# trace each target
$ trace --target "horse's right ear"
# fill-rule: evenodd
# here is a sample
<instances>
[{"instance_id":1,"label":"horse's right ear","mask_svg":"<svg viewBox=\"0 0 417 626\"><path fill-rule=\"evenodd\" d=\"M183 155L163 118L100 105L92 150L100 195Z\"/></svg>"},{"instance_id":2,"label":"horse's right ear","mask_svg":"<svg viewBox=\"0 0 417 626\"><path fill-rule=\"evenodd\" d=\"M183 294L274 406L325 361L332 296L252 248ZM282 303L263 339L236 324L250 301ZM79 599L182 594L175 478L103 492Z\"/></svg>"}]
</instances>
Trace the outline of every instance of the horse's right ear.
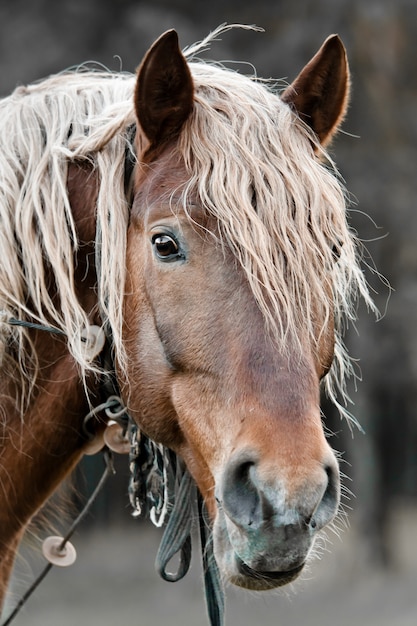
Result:
<instances>
[{"instance_id":1,"label":"horse's right ear","mask_svg":"<svg viewBox=\"0 0 417 626\"><path fill-rule=\"evenodd\" d=\"M187 62L179 47L178 36L175 30L169 30L158 38L147 53L139 67L135 95L135 107L138 120L150 144L149 150L153 151L158 147L177 137L184 123L192 111L193 105L193 82Z\"/></svg>"}]
</instances>

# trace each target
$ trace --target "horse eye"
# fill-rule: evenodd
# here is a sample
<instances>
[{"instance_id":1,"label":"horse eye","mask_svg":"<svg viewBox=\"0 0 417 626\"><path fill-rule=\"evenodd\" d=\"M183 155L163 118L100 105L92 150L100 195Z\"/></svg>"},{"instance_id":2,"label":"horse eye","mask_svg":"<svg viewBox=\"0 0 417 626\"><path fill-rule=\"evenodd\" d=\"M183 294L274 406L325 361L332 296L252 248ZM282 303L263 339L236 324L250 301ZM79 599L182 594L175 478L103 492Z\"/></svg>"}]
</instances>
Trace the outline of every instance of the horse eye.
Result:
<instances>
[{"instance_id":1,"label":"horse eye","mask_svg":"<svg viewBox=\"0 0 417 626\"><path fill-rule=\"evenodd\" d=\"M163 260L172 260L181 256L179 252L179 246L174 238L166 234L157 234L152 238L152 242L156 251L158 257Z\"/></svg>"}]
</instances>

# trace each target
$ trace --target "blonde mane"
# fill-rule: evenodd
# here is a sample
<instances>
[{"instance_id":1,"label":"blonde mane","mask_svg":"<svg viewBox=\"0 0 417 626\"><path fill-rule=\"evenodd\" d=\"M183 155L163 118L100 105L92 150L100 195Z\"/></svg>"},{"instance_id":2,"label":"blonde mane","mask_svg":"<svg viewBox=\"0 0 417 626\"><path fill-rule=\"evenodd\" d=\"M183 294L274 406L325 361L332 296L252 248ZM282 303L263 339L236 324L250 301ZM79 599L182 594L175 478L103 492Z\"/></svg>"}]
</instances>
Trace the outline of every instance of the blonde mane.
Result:
<instances>
[{"instance_id":1,"label":"blonde mane","mask_svg":"<svg viewBox=\"0 0 417 626\"><path fill-rule=\"evenodd\" d=\"M121 344L121 315L123 292L114 285L124 285L124 275L127 222L129 208L124 189L124 165L128 126L135 122L132 99L134 79L131 75L79 71L61 74L34 85L19 88L9 97L0 102L0 245L2 256L0 270L0 311L4 321L13 318L38 322L59 329L67 336L69 350L80 366L82 376L95 365L84 349L82 333L89 324L88 315L82 308L76 296L74 281L74 264L79 243L67 191L68 163L73 160L87 160L91 162L100 180L96 210L101 262L99 297L104 324L109 319L117 345ZM24 347L27 343L27 330L4 323L0 325L0 340L3 345L3 357L7 344L14 340L20 360L20 369L24 375L25 366ZM52 270L60 303L58 311L45 281L45 261ZM32 360L31 371L36 372L35 356L33 349L27 357Z\"/></svg>"},{"instance_id":2,"label":"blonde mane","mask_svg":"<svg viewBox=\"0 0 417 626\"><path fill-rule=\"evenodd\" d=\"M331 371L323 380L327 394L345 416L352 418L339 401L346 405L349 400L345 383L354 372L352 362L347 353L342 337L347 324L356 319L357 298L363 297L368 307L375 310L360 265L359 252L362 246L347 223L347 195L334 164L308 126L301 121L280 98L273 86L269 88L264 81L205 63L191 63L196 94L194 111L181 136L178 147L190 172L190 181L184 193L183 205L187 207L187 196L196 193L205 208L218 219L223 241L231 248L241 264L269 329L282 352L290 346L303 352L303 340L317 346L329 320L333 318L335 326L335 353Z\"/></svg>"},{"instance_id":3,"label":"blonde mane","mask_svg":"<svg viewBox=\"0 0 417 626\"><path fill-rule=\"evenodd\" d=\"M327 392L335 402L337 389L346 400L345 379L352 369L342 341L343 320L355 318L355 302L359 294L372 306L357 258L357 243L347 224L344 190L329 159L325 167L314 155L314 148L325 156L312 135L273 91L257 80L210 64L190 61L190 67L195 83L195 106L177 144L191 176L183 196L184 208L190 193L197 193L204 207L218 218L224 243L231 247L244 269L256 299L275 337L283 347L287 336L308 338L315 343L328 319L334 315L336 322L336 354L330 377L326 377ZM129 206L124 187L125 150L132 150L128 130L135 121L133 98L135 75L82 71L61 74L34 85L16 90L11 96L0 101L0 235L0 321L18 317L54 326L67 334L69 350L80 367L81 376L96 367L86 354L80 337L90 321L75 295L74 261L79 243L67 192L68 162L87 159L94 167L100 181L96 212L100 265L98 295L102 323L110 325L116 354L123 366L122 311L126 240ZM25 329L0 323L0 366L8 344L14 340L21 351L28 341ZM45 260L53 270L61 307L55 308L44 277ZM219 30L187 52L188 57L199 52L228 27Z\"/></svg>"}]
</instances>

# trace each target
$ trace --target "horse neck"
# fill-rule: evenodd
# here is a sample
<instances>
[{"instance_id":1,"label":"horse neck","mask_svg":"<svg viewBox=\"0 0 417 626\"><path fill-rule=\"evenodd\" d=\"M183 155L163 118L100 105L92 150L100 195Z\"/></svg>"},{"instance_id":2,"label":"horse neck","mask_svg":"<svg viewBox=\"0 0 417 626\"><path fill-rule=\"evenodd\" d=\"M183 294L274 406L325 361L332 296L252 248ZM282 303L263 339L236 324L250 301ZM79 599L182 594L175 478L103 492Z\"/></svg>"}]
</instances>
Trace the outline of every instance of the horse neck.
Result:
<instances>
[{"instance_id":1,"label":"horse neck","mask_svg":"<svg viewBox=\"0 0 417 626\"><path fill-rule=\"evenodd\" d=\"M83 420L90 406L77 366L68 351L65 340L43 331L35 330L31 335L37 359L37 371L36 382L23 411L21 407L21 387L19 381L18 365L5 367L0 378L0 431L2 442L0 453L0 477L1 495L0 518L0 604L7 587L17 547L26 527L32 518L62 481L71 471L80 459L85 441L82 428ZM81 244L77 258L75 278L78 297L86 312L94 311L96 303L95 286L94 248L96 179L88 168L75 165L70 165L68 179L68 190ZM87 380L90 401L94 396L95 381ZM98 323L92 314L91 323Z\"/></svg>"},{"instance_id":2,"label":"horse neck","mask_svg":"<svg viewBox=\"0 0 417 626\"><path fill-rule=\"evenodd\" d=\"M16 549L27 525L60 483L80 459L82 443L82 419L87 410L87 402L77 370L62 344L54 345L53 338L43 337L35 338L35 342L43 341L43 348L53 358L47 367L42 361L36 388L31 397L28 408L23 415L19 411L16 400L17 386L12 377L2 381L0 390L3 417L0 468L1 501L0 512L0 600L7 587Z\"/></svg>"}]
</instances>

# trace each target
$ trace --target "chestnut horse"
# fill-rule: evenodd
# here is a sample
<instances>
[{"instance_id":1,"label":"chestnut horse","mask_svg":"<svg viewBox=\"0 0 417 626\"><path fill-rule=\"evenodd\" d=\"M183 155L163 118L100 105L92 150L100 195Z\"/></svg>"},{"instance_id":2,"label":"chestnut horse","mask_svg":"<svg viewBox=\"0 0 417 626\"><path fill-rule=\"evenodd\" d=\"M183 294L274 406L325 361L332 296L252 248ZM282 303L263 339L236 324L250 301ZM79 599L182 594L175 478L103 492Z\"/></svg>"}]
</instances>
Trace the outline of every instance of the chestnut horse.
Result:
<instances>
[{"instance_id":1,"label":"chestnut horse","mask_svg":"<svg viewBox=\"0 0 417 626\"><path fill-rule=\"evenodd\" d=\"M325 148L345 116L350 77L344 48L338 36L330 36L292 84L280 94L265 82L192 58L227 27L222 28L182 54L175 31L164 33L148 51L135 76L83 70L65 73L17 90L0 102L0 390L1 406L0 497L0 595L4 595L19 542L31 519L91 445L82 426L86 414L101 401L103 365L90 333L97 327L105 330L107 347L112 351L123 402L142 433L176 453L184 462L205 501L211 523L215 559L223 579L246 589L266 590L291 582L302 572L318 532L331 522L339 509L339 466L324 434L320 409L320 388L323 384L333 399L345 394L344 377L352 370L340 337L345 320L355 317L354 305L358 294L370 301L357 259L357 243L347 224L344 190ZM102 447L103 419L94 421L97 448Z\"/></svg>"}]
</instances>

